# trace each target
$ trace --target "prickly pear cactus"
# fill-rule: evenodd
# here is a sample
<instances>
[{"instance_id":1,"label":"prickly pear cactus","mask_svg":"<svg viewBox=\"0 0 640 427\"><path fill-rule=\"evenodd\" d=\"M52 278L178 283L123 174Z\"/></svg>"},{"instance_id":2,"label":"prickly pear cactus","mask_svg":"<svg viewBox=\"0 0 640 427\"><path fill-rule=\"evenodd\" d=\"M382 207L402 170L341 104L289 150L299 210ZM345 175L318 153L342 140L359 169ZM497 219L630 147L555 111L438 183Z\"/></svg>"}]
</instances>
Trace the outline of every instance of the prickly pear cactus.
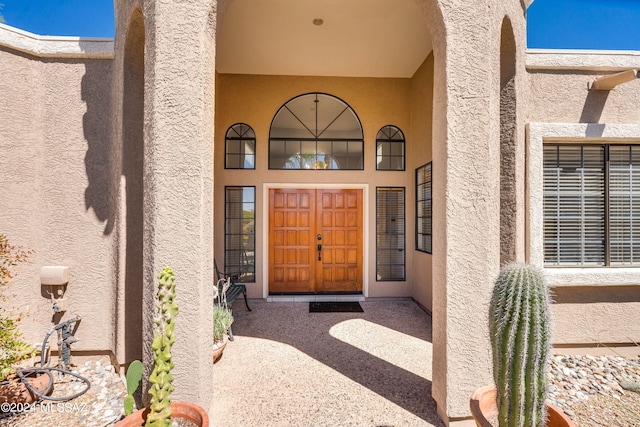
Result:
<instances>
[{"instance_id":1,"label":"prickly pear cactus","mask_svg":"<svg viewBox=\"0 0 640 427\"><path fill-rule=\"evenodd\" d=\"M548 365L551 345L550 296L545 282L540 272L534 267L523 264L508 264L501 271L496 281L491 301L489 318L493 357L493 370L497 393L499 427L543 427L546 421L546 411L545 402L547 395Z\"/></svg>"},{"instance_id":2,"label":"prickly pear cactus","mask_svg":"<svg viewBox=\"0 0 640 427\"><path fill-rule=\"evenodd\" d=\"M125 415L130 415L133 411L135 404L133 395L138 388L142 377L143 371L143 366L140 360L134 360L129 366L126 373L126 383L127 395L124 400Z\"/></svg>"},{"instance_id":3,"label":"prickly pear cactus","mask_svg":"<svg viewBox=\"0 0 640 427\"><path fill-rule=\"evenodd\" d=\"M158 311L157 317L154 321L156 325L152 347L154 354L154 368L149 379L151 386L149 393L151 397L150 410L146 423L146 427L171 427L170 393L175 389L172 384L173 378L171 371L173 364L171 354L171 347L175 340L175 319L178 313L178 307L175 301L175 290L174 275L171 267L165 267L159 275L159 284L157 293Z\"/></svg>"}]
</instances>

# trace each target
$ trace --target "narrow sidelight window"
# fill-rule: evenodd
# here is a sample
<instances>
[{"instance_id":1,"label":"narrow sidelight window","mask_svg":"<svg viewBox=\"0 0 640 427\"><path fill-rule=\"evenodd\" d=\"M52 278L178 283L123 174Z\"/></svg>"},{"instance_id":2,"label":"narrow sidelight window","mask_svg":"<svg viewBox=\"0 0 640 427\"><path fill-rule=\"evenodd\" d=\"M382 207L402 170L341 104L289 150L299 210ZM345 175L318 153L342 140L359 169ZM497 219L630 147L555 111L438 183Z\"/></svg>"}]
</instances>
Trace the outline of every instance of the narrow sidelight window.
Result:
<instances>
[{"instance_id":1,"label":"narrow sidelight window","mask_svg":"<svg viewBox=\"0 0 640 427\"><path fill-rule=\"evenodd\" d=\"M225 187L225 256L224 271L232 274L239 273L239 282L255 282L255 187Z\"/></svg>"},{"instance_id":2,"label":"narrow sidelight window","mask_svg":"<svg viewBox=\"0 0 640 427\"><path fill-rule=\"evenodd\" d=\"M430 162L416 169L416 249L423 252L432 253L432 162Z\"/></svg>"},{"instance_id":3,"label":"narrow sidelight window","mask_svg":"<svg viewBox=\"0 0 640 427\"><path fill-rule=\"evenodd\" d=\"M376 273L378 281L404 281L406 276L405 269L405 189L400 187L376 187Z\"/></svg>"}]
</instances>

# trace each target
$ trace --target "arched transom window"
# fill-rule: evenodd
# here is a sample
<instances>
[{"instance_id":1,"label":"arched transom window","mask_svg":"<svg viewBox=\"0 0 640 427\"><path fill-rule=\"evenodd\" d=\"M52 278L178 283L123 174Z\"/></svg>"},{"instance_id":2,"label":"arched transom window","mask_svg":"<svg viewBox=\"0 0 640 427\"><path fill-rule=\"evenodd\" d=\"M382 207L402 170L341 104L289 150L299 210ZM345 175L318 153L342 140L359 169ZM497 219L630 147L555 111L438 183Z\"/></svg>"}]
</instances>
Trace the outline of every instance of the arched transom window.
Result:
<instances>
[{"instance_id":1,"label":"arched transom window","mask_svg":"<svg viewBox=\"0 0 640 427\"><path fill-rule=\"evenodd\" d=\"M382 128L378 133L376 139L376 170L392 170L405 171L405 138L402 131L397 126L387 125Z\"/></svg>"},{"instance_id":2,"label":"arched transom window","mask_svg":"<svg viewBox=\"0 0 640 427\"><path fill-rule=\"evenodd\" d=\"M309 93L293 98L279 109L271 124L269 140L269 169L335 169L362 170L364 165L364 143L362 126L355 112L343 101L331 95L319 93Z\"/></svg>"},{"instance_id":3,"label":"arched transom window","mask_svg":"<svg viewBox=\"0 0 640 427\"><path fill-rule=\"evenodd\" d=\"M244 123L238 123L231 126L227 131L225 139L225 169L255 169L255 163L256 159L255 155L256 143L255 133L251 127Z\"/></svg>"}]
</instances>

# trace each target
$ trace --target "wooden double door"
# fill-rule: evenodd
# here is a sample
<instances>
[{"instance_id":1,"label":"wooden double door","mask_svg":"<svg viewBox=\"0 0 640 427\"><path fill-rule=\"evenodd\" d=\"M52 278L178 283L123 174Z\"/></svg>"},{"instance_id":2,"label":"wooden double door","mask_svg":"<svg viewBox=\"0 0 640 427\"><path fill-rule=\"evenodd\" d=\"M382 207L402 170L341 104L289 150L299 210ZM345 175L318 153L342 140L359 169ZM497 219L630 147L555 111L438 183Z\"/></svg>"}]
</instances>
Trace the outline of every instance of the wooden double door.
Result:
<instances>
[{"instance_id":1,"label":"wooden double door","mask_svg":"<svg viewBox=\"0 0 640 427\"><path fill-rule=\"evenodd\" d=\"M269 196L269 293L278 293L362 292L362 189L270 189Z\"/></svg>"}]
</instances>

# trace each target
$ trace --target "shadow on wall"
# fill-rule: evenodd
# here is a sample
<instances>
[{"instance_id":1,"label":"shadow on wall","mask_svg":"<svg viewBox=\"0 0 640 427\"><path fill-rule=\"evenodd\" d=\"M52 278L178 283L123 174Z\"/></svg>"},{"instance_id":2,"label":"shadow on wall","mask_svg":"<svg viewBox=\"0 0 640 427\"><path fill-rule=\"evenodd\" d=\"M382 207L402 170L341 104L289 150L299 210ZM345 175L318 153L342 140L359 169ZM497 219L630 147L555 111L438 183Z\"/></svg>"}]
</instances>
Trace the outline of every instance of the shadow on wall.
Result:
<instances>
[{"instance_id":1,"label":"shadow on wall","mask_svg":"<svg viewBox=\"0 0 640 427\"><path fill-rule=\"evenodd\" d=\"M86 111L83 117L83 126L84 136L88 145L85 157L85 168L88 180L88 185L85 191L85 206L86 210L92 209L99 220L105 223L103 234L110 235L114 229L116 217L117 183L114 172L114 163L116 148L111 133L111 117L109 113L111 109L111 65L106 65L104 60L90 60L85 63L85 73L82 79L81 96L86 105Z\"/></svg>"},{"instance_id":2,"label":"shadow on wall","mask_svg":"<svg viewBox=\"0 0 640 427\"><path fill-rule=\"evenodd\" d=\"M88 60L82 81L81 96L86 105L86 111L83 117L83 132L88 145L85 157L85 166L88 182L85 192L85 210L92 209L99 221L105 223L103 235L112 235L117 221L121 224L118 229L123 231L116 236L114 249L117 254L116 268L118 277L119 298L123 297L123 313L118 313L124 320L124 333L117 338L117 346L124 348L124 362L142 358L143 217L143 125L144 103L144 29L141 11L128 29L133 36L126 39L121 122L115 122L122 128L122 144L114 138L112 90L115 86L113 80L113 60Z\"/></svg>"},{"instance_id":3,"label":"shadow on wall","mask_svg":"<svg viewBox=\"0 0 640 427\"><path fill-rule=\"evenodd\" d=\"M580 119L580 123L598 123L600 119L609 94L609 91L590 89L584 104Z\"/></svg>"},{"instance_id":4,"label":"shadow on wall","mask_svg":"<svg viewBox=\"0 0 640 427\"><path fill-rule=\"evenodd\" d=\"M553 299L555 304L586 304L609 303L631 303L640 302L640 291L637 286L620 286L590 287L558 287L553 290Z\"/></svg>"},{"instance_id":5,"label":"shadow on wall","mask_svg":"<svg viewBox=\"0 0 640 427\"><path fill-rule=\"evenodd\" d=\"M125 233L124 237L126 241L124 261L124 356L126 362L142 358L142 344L143 340L142 315L143 287L144 278L143 269L143 249L144 205L143 201L144 171L144 28L142 12L136 8L128 26L124 57L122 112L122 174L125 178L124 193L119 196L125 205L126 212L120 221L124 221Z\"/></svg>"}]
</instances>

